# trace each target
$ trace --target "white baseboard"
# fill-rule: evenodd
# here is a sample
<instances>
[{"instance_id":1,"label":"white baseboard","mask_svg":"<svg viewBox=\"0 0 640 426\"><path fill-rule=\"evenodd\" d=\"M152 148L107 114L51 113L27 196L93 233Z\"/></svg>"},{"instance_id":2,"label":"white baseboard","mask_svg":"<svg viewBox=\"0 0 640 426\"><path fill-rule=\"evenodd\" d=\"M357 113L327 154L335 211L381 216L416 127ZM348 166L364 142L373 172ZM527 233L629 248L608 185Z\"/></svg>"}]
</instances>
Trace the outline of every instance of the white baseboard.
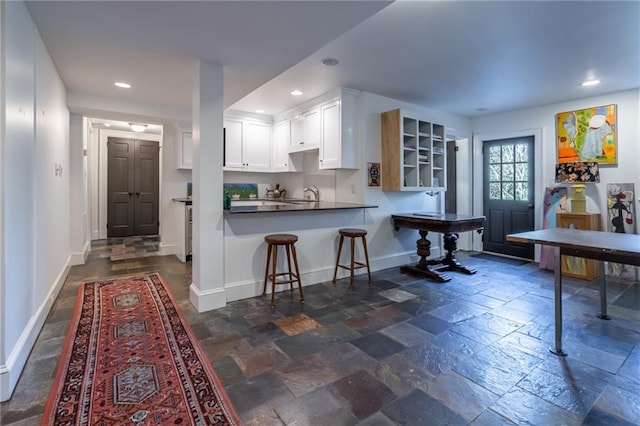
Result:
<instances>
[{"instance_id":1,"label":"white baseboard","mask_svg":"<svg viewBox=\"0 0 640 426\"><path fill-rule=\"evenodd\" d=\"M259 280L251 280L239 281L231 283L225 283L225 287L227 302L260 296L262 294L263 282L261 277ZM403 253L396 255L388 256L380 258L370 259L370 269L372 272L416 262L412 258L416 253ZM332 280L334 271L335 265L330 265L311 271L301 272L301 280L304 287L325 282ZM355 275L366 274L366 268L355 270ZM344 278L345 272L338 271L338 278ZM276 291L283 291L288 289L285 285L280 288L276 288ZM271 290L270 285L266 292L270 294Z\"/></svg>"},{"instance_id":2,"label":"white baseboard","mask_svg":"<svg viewBox=\"0 0 640 426\"><path fill-rule=\"evenodd\" d=\"M86 242L81 252L71 252L69 261L71 266L81 265L85 264L85 263L90 251L90 242Z\"/></svg>"},{"instance_id":3,"label":"white baseboard","mask_svg":"<svg viewBox=\"0 0 640 426\"><path fill-rule=\"evenodd\" d=\"M221 288L205 291L201 291L192 283L190 286L190 301L199 313L208 311L226 306L226 302L227 302L225 289Z\"/></svg>"},{"instance_id":4,"label":"white baseboard","mask_svg":"<svg viewBox=\"0 0 640 426\"><path fill-rule=\"evenodd\" d=\"M8 400L13 392L31 351L51 309L68 275L72 260L72 254L70 254L64 267L52 284L49 292L37 310L26 325L14 347L9 351L6 363L5 365L0 365L0 401L4 401Z\"/></svg>"},{"instance_id":5,"label":"white baseboard","mask_svg":"<svg viewBox=\"0 0 640 426\"><path fill-rule=\"evenodd\" d=\"M178 247L176 244L168 244L160 243L159 248L159 255L175 255L179 257L180 258ZM182 258L180 259L184 262Z\"/></svg>"}]
</instances>

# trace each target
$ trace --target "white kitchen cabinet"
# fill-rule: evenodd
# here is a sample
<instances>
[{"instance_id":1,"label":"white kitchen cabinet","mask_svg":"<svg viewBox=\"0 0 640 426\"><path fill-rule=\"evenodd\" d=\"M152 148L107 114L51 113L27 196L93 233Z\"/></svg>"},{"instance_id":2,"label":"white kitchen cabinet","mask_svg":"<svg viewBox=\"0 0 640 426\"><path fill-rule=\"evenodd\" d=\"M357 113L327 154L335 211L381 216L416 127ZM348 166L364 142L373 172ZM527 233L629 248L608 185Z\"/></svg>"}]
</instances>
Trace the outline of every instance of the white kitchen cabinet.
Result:
<instances>
[{"instance_id":1,"label":"white kitchen cabinet","mask_svg":"<svg viewBox=\"0 0 640 426\"><path fill-rule=\"evenodd\" d=\"M225 133L225 161L224 170L247 171L270 171L271 147L271 127L269 123L225 117L224 121Z\"/></svg>"},{"instance_id":2,"label":"white kitchen cabinet","mask_svg":"<svg viewBox=\"0 0 640 426\"><path fill-rule=\"evenodd\" d=\"M192 151L193 147L192 136L192 132L180 131L178 134L178 153L177 157L178 161L177 169L192 169L192 162L193 158Z\"/></svg>"},{"instance_id":3,"label":"white kitchen cabinet","mask_svg":"<svg viewBox=\"0 0 640 426\"><path fill-rule=\"evenodd\" d=\"M228 118L225 118L223 122L225 135L224 140L225 145L224 150L225 161L224 162L224 170L243 170L244 164L242 153L243 135L243 125L242 121Z\"/></svg>"},{"instance_id":4,"label":"white kitchen cabinet","mask_svg":"<svg viewBox=\"0 0 640 426\"><path fill-rule=\"evenodd\" d=\"M360 167L357 160L357 145L355 135L356 111L356 94L343 90L342 95L339 99L323 104L320 109L321 113L321 140L319 154L319 169L356 169Z\"/></svg>"},{"instance_id":5,"label":"white kitchen cabinet","mask_svg":"<svg viewBox=\"0 0 640 426\"><path fill-rule=\"evenodd\" d=\"M321 136L321 116L319 107L314 107L292 118L290 124L290 152L296 152L310 150L319 148Z\"/></svg>"},{"instance_id":6,"label":"white kitchen cabinet","mask_svg":"<svg viewBox=\"0 0 640 426\"><path fill-rule=\"evenodd\" d=\"M382 189L390 191L444 191L446 187L446 159L445 130L444 126L419 117L415 114L399 109L382 113Z\"/></svg>"},{"instance_id":7,"label":"white kitchen cabinet","mask_svg":"<svg viewBox=\"0 0 640 426\"><path fill-rule=\"evenodd\" d=\"M272 151L272 164L271 171L276 172L280 172L295 171L289 155L290 135L290 121L285 119L280 121L274 125L274 131Z\"/></svg>"}]
</instances>

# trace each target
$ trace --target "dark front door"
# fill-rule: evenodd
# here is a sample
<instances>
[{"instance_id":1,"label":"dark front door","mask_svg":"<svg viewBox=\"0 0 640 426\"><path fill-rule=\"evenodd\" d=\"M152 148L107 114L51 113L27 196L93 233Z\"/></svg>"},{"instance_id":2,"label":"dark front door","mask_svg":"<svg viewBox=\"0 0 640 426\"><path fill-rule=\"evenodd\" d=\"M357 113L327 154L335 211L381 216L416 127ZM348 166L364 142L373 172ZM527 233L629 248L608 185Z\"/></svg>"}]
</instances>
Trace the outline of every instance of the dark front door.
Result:
<instances>
[{"instance_id":1,"label":"dark front door","mask_svg":"<svg viewBox=\"0 0 640 426\"><path fill-rule=\"evenodd\" d=\"M519 138L485 141L483 145L484 178L483 187L483 194L484 214L486 218L485 228L483 236L483 250L522 258L533 259L533 245L510 242L505 239L507 234L534 230L534 140L533 136Z\"/></svg>"},{"instance_id":2,"label":"dark front door","mask_svg":"<svg viewBox=\"0 0 640 426\"><path fill-rule=\"evenodd\" d=\"M148 141L109 137L108 142L108 189L107 202L108 206L107 221L107 237L123 237L137 235L157 235L158 231L159 170L159 144L155 141Z\"/></svg>"}]
</instances>

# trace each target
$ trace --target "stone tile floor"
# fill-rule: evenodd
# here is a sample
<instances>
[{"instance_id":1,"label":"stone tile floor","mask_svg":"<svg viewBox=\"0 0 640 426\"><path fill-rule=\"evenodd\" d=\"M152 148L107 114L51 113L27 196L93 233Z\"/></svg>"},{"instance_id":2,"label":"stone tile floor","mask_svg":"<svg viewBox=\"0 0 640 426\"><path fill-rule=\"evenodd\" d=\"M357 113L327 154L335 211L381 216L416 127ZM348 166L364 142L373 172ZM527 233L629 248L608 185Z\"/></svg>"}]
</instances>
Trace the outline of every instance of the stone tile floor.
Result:
<instances>
[{"instance_id":1,"label":"stone tile floor","mask_svg":"<svg viewBox=\"0 0 640 426\"><path fill-rule=\"evenodd\" d=\"M475 276L453 274L453 280L443 285L400 273L397 268L375 272L369 285L364 275L356 279L355 290L349 290L347 279L305 287L305 305L299 302L297 292L278 292L276 309L261 297L229 303L227 307L199 315L187 300L192 268L172 256L154 256L158 241L124 239L96 242L85 265L73 267L43 328L11 400L0 405L0 425L38 425L51 386L74 305L78 283L82 281L158 270L173 292L242 419L248 425L419 425L456 424L489 425L507 424L628 425L640 423L640 283L609 280L610 321L598 320L599 294L597 284L566 279L564 289L564 347L569 355L564 359L548 352L554 341L553 274L532 264L516 265L459 252L460 260L479 269Z\"/></svg>"}]
</instances>

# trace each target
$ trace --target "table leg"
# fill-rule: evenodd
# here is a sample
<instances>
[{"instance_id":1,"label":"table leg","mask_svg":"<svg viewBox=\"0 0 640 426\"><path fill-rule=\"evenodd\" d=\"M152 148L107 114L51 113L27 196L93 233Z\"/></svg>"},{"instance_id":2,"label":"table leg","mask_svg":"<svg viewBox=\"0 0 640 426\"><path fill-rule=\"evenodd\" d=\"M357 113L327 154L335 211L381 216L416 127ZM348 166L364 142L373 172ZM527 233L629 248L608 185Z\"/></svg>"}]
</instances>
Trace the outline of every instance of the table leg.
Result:
<instances>
[{"instance_id":1,"label":"table leg","mask_svg":"<svg viewBox=\"0 0 640 426\"><path fill-rule=\"evenodd\" d=\"M427 260L427 258L430 254L430 242L426 237L429 231L425 230L418 230L421 238L416 242L417 248L417 253L420 258L419 262L414 266L407 265L401 267L401 271L406 272L419 274L439 282L446 282L451 279L447 274L443 274L431 269Z\"/></svg>"},{"instance_id":2,"label":"table leg","mask_svg":"<svg viewBox=\"0 0 640 426\"><path fill-rule=\"evenodd\" d=\"M457 248L457 239L459 238L459 234L455 233L445 233L443 237L446 254L444 258L439 260L435 260L429 263L435 265L440 264L445 265L441 268L437 268L440 270L450 270L470 274L474 274L478 271L474 268L467 267L461 264L455 257L453 253Z\"/></svg>"},{"instance_id":3,"label":"table leg","mask_svg":"<svg viewBox=\"0 0 640 426\"><path fill-rule=\"evenodd\" d=\"M560 356L564 356L568 355L562 350L562 280L561 249L558 247L554 247L554 282L555 292L554 296L555 300L555 349L548 349L553 353Z\"/></svg>"},{"instance_id":4,"label":"table leg","mask_svg":"<svg viewBox=\"0 0 640 426\"><path fill-rule=\"evenodd\" d=\"M600 286L600 293L601 311L599 315L596 315L601 319L610 321L611 317L607 315L607 302L606 283L605 270L604 265L604 261L599 261L598 264L599 264Z\"/></svg>"}]
</instances>

